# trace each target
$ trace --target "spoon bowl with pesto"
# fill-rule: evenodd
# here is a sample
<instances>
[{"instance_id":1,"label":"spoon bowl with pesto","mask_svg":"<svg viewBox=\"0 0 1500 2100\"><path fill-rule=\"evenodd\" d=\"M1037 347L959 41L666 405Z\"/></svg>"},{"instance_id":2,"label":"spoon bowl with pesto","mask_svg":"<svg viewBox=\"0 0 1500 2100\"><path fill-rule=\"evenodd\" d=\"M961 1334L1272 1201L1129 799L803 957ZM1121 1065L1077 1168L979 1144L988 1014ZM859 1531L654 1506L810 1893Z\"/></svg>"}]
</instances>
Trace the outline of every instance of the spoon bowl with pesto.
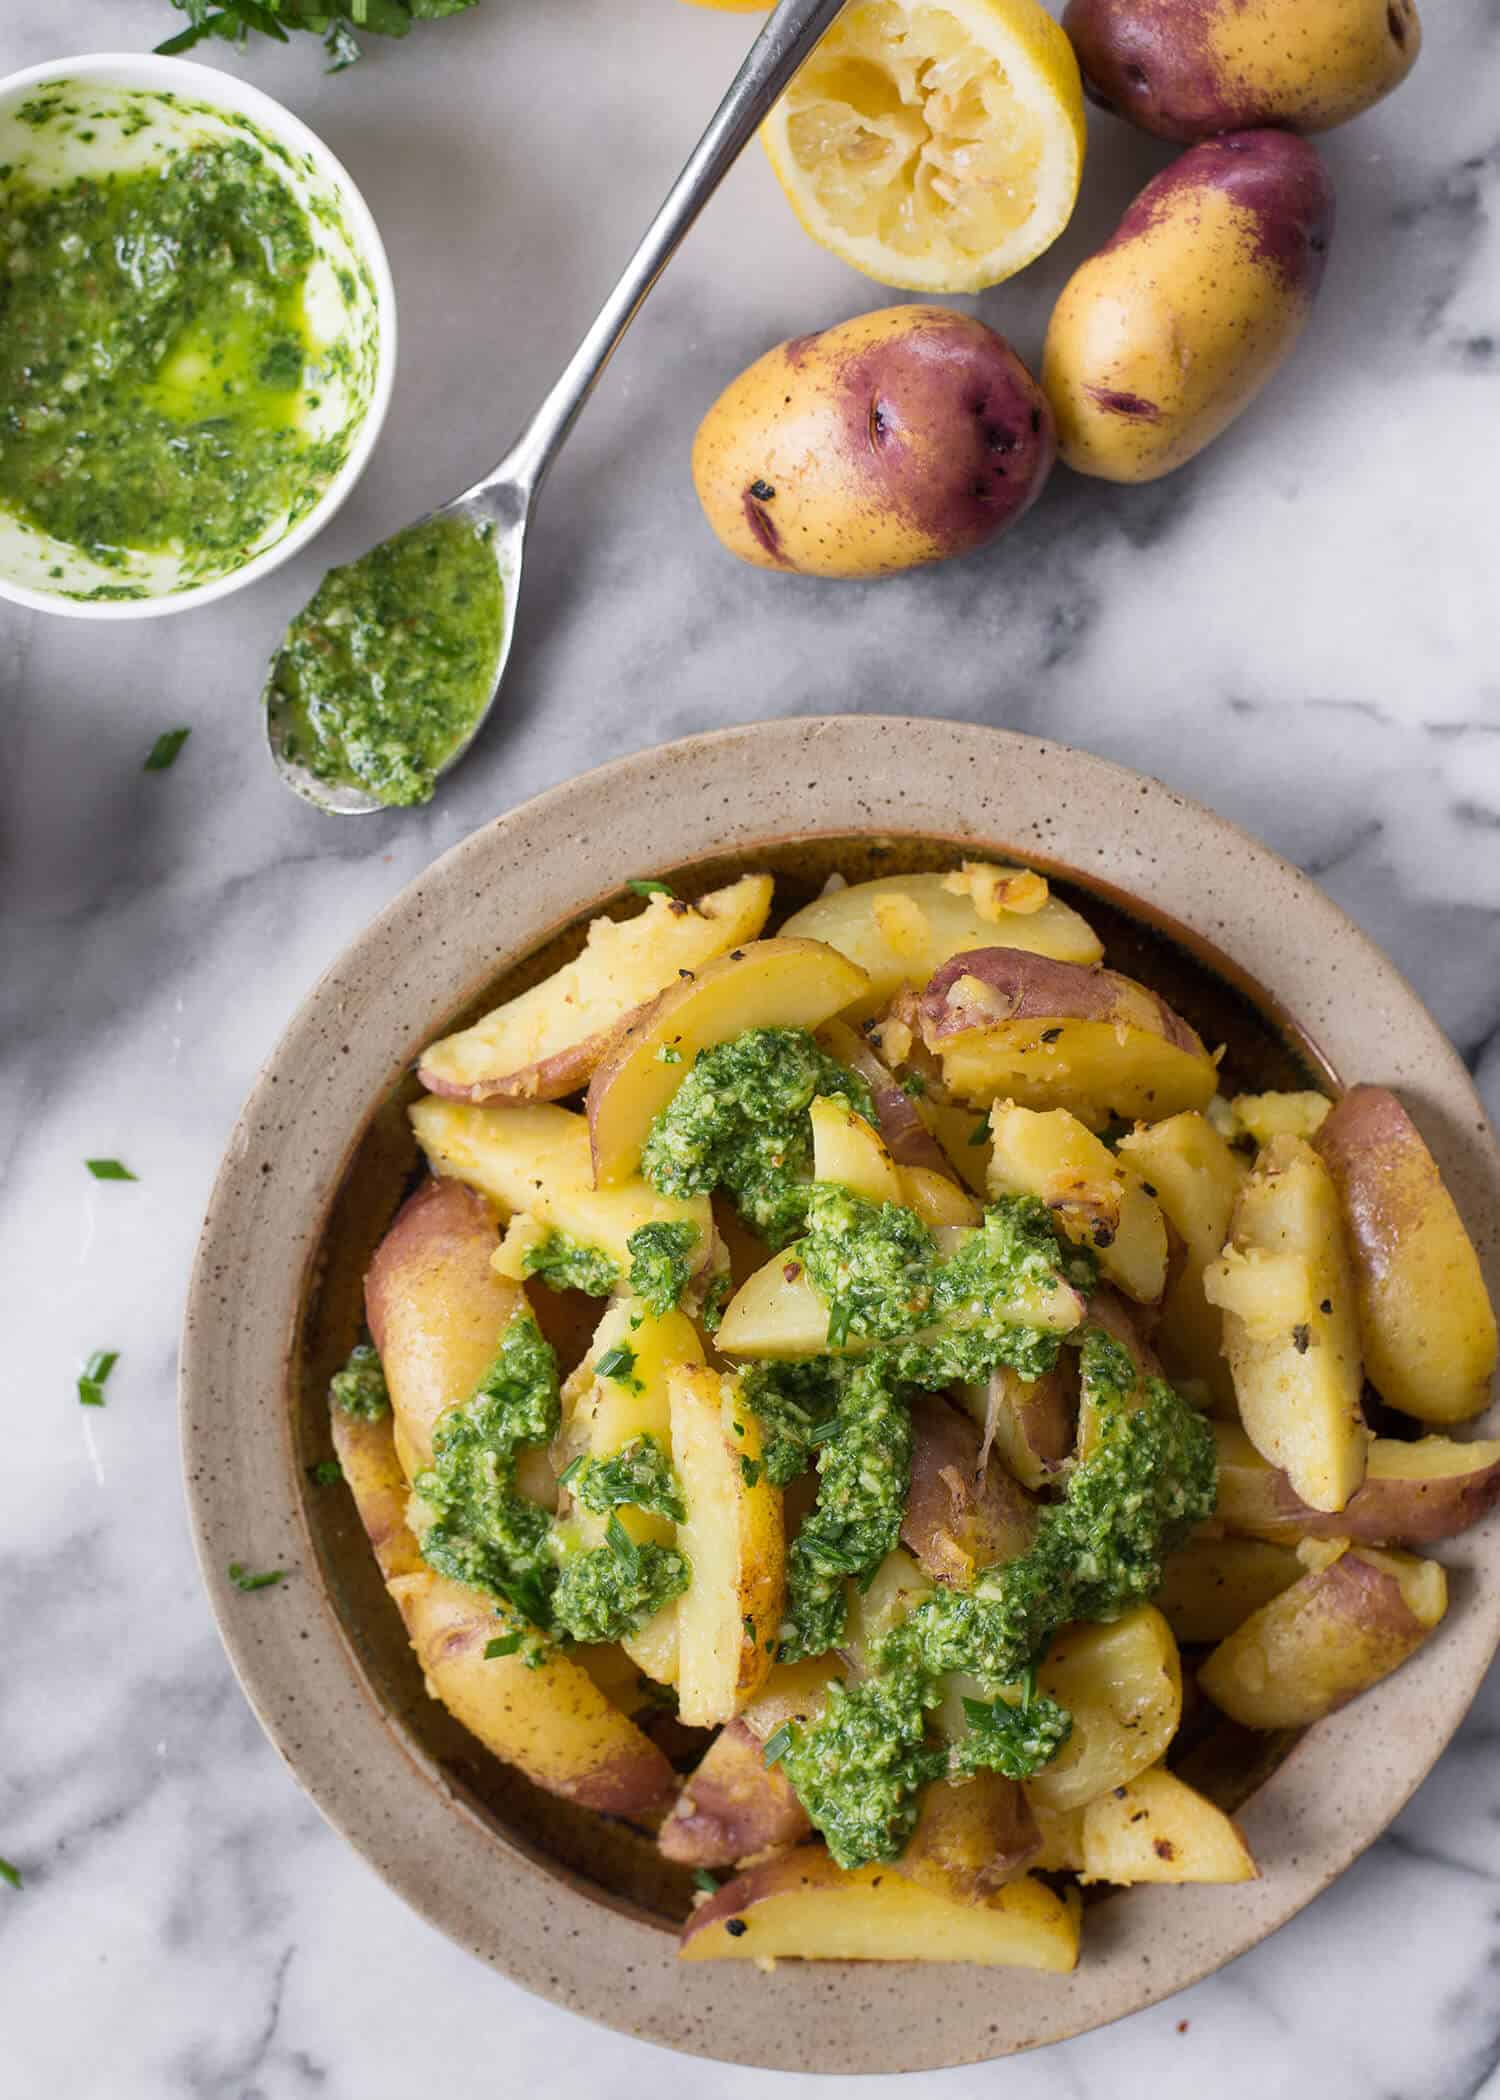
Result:
<instances>
[{"instance_id":1,"label":"spoon bowl with pesto","mask_svg":"<svg viewBox=\"0 0 1500 2100\"><path fill-rule=\"evenodd\" d=\"M378 231L347 173L314 135L266 95L226 74L170 57L93 55L34 68L0 83L0 199L7 235L0 261L0 598L77 617L140 618L194 608L253 581L293 553L333 514L358 478L383 422L396 360L394 293Z\"/></svg>"},{"instance_id":2,"label":"spoon bowl with pesto","mask_svg":"<svg viewBox=\"0 0 1500 2100\"><path fill-rule=\"evenodd\" d=\"M613 352L679 244L763 118L845 4L845 0L782 0L753 46L696 148L577 350L523 432L495 469L450 503L328 576L308 606L293 620L271 661L263 696L270 750L284 784L333 814L361 814L424 803L473 742L500 694L514 631L526 534L541 485Z\"/></svg>"}]
</instances>

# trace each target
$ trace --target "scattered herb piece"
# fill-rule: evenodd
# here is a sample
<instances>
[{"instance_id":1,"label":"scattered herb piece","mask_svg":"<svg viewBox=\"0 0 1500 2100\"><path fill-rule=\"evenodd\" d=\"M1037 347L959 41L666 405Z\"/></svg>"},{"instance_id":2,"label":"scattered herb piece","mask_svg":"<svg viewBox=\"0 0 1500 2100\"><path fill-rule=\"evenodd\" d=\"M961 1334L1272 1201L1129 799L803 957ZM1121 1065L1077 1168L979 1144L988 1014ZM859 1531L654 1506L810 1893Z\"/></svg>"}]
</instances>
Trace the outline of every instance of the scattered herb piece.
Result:
<instances>
[{"instance_id":1,"label":"scattered herb piece","mask_svg":"<svg viewBox=\"0 0 1500 2100\"><path fill-rule=\"evenodd\" d=\"M696 1888L708 1894L713 1894L718 1891L720 1884L717 1877L707 1869L698 1868L693 1871L692 1878Z\"/></svg>"},{"instance_id":2,"label":"scattered herb piece","mask_svg":"<svg viewBox=\"0 0 1500 2100\"><path fill-rule=\"evenodd\" d=\"M341 1370L330 1380L329 1404L357 1420L372 1421L382 1418L389 1411L389 1395L382 1365L373 1343L366 1339L355 1345Z\"/></svg>"},{"instance_id":3,"label":"scattered herb piece","mask_svg":"<svg viewBox=\"0 0 1500 2100\"><path fill-rule=\"evenodd\" d=\"M623 1384L629 1382L637 1360L635 1352L625 1343L615 1343L597 1359L595 1369L598 1376Z\"/></svg>"},{"instance_id":4,"label":"scattered herb piece","mask_svg":"<svg viewBox=\"0 0 1500 2100\"><path fill-rule=\"evenodd\" d=\"M518 1630L490 1640L484 1650L484 1660L498 1659L516 1653L522 1645L522 1635Z\"/></svg>"},{"instance_id":5,"label":"scattered herb piece","mask_svg":"<svg viewBox=\"0 0 1500 2100\"><path fill-rule=\"evenodd\" d=\"M248 1593L279 1585L285 1580L287 1571L279 1569L255 1573L250 1572L238 1561L229 1564L227 1571L229 1579L240 1592Z\"/></svg>"},{"instance_id":6,"label":"scattered herb piece","mask_svg":"<svg viewBox=\"0 0 1500 2100\"><path fill-rule=\"evenodd\" d=\"M615 1556L631 1574L639 1569L639 1549L626 1530L617 1514L611 1514L606 1529L606 1542Z\"/></svg>"},{"instance_id":7,"label":"scattered herb piece","mask_svg":"<svg viewBox=\"0 0 1500 2100\"><path fill-rule=\"evenodd\" d=\"M581 1454L571 1461L558 1476L558 1487L568 1488L578 1477L587 1462L585 1456Z\"/></svg>"},{"instance_id":8,"label":"scattered herb piece","mask_svg":"<svg viewBox=\"0 0 1500 2100\"><path fill-rule=\"evenodd\" d=\"M118 1351L96 1351L91 1354L77 1382L77 1391L80 1404L90 1406L101 1407L106 1404L103 1388L118 1358Z\"/></svg>"},{"instance_id":9,"label":"scattered herb piece","mask_svg":"<svg viewBox=\"0 0 1500 2100\"><path fill-rule=\"evenodd\" d=\"M337 1457L314 1462L306 1468L307 1476L316 1486L327 1486L335 1484L343 1479L343 1469Z\"/></svg>"},{"instance_id":10,"label":"scattered herb piece","mask_svg":"<svg viewBox=\"0 0 1500 2100\"><path fill-rule=\"evenodd\" d=\"M784 1722L766 1741L763 1747L763 1763L767 1766L772 1766L779 1762L791 1745L793 1734L792 1724Z\"/></svg>"},{"instance_id":11,"label":"scattered herb piece","mask_svg":"<svg viewBox=\"0 0 1500 2100\"><path fill-rule=\"evenodd\" d=\"M746 1455L741 1455L739 1462L742 1475L746 1486L753 1489L759 1481L762 1469L760 1462Z\"/></svg>"},{"instance_id":12,"label":"scattered herb piece","mask_svg":"<svg viewBox=\"0 0 1500 2100\"><path fill-rule=\"evenodd\" d=\"M19 1891L24 1887L23 1878L19 1870L7 1859L0 1857L0 1880L4 1880L12 1888Z\"/></svg>"},{"instance_id":13,"label":"scattered herb piece","mask_svg":"<svg viewBox=\"0 0 1500 2100\"><path fill-rule=\"evenodd\" d=\"M967 1141L968 1146L976 1148L987 1142L990 1135L989 1121L987 1117L982 1119L976 1124Z\"/></svg>"},{"instance_id":14,"label":"scattered herb piece","mask_svg":"<svg viewBox=\"0 0 1500 2100\"><path fill-rule=\"evenodd\" d=\"M165 771L173 765L191 732L187 726L161 733L156 739L144 763L143 770L150 772Z\"/></svg>"},{"instance_id":15,"label":"scattered herb piece","mask_svg":"<svg viewBox=\"0 0 1500 2100\"><path fill-rule=\"evenodd\" d=\"M97 1180L134 1182L139 1178L116 1158L89 1158L85 1163L90 1174Z\"/></svg>"},{"instance_id":16,"label":"scattered herb piece","mask_svg":"<svg viewBox=\"0 0 1500 2100\"><path fill-rule=\"evenodd\" d=\"M632 893L644 897L660 895L672 900L676 899L676 893L670 885L659 880L646 878L635 878L627 881L626 886Z\"/></svg>"},{"instance_id":17,"label":"scattered herb piece","mask_svg":"<svg viewBox=\"0 0 1500 2100\"><path fill-rule=\"evenodd\" d=\"M189 19L186 26L154 47L163 56L189 51L208 38L242 46L252 32L281 43L290 42L288 30L321 35L330 73L344 70L362 55L353 29L398 39L407 35L415 22L439 19L465 11L478 0L171 0L172 5Z\"/></svg>"}]
</instances>

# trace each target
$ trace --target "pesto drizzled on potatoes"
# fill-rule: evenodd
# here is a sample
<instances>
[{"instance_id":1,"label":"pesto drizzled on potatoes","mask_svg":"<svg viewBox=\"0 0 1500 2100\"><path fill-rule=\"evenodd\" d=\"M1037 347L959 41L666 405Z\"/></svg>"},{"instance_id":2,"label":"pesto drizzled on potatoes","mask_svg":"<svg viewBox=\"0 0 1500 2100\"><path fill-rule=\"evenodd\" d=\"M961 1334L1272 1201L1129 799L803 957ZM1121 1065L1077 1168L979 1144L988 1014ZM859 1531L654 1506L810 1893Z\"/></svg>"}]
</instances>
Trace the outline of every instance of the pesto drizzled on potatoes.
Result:
<instances>
[{"instance_id":1,"label":"pesto drizzled on potatoes","mask_svg":"<svg viewBox=\"0 0 1500 2100\"><path fill-rule=\"evenodd\" d=\"M1333 1110L1309 1091L1218 1097L1222 1052L1153 989L1111 971L1093 931L1031 871L970 862L953 876L892 874L823 896L780 932L770 877L745 876L756 927L685 963L681 913L628 921L627 968L580 1014L580 965L569 964L461 1038L411 1119L434 1175L397 1214L366 1277L370 1335L332 1382L332 1442L430 1689L487 1745L545 1787L658 1832L663 1857L686 1867L743 1869L684 1928L685 1957L885 1955L1072 1966L1080 1909L1025 1869L1107 1880L1241 1881L1257 1871L1234 1824L1164 1764L1184 1712L1184 1639L1200 1697L1251 1730L1305 1726L1398 1666L1432 1634L1448 1603L1442 1567L1407 1552L1476 1522L1500 1495L1500 1443L1368 1431L1360 1392L1436 1425L1478 1412L1495 1364L1496 1333L1473 1248L1418 1129L1390 1094L1358 1088ZM653 1740L663 1709L688 1778L678 1781ZM540 1079L536 1045L565 1046L568 1078Z\"/></svg>"}]
</instances>

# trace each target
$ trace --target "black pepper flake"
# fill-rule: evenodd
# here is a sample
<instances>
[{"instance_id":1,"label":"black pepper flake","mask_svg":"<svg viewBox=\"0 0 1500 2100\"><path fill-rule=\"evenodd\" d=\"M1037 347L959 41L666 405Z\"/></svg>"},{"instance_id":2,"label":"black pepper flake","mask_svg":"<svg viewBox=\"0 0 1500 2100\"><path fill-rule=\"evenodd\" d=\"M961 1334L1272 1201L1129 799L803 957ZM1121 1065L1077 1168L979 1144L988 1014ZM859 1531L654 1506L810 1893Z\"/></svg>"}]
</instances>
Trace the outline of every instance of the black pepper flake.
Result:
<instances>
[{"instance_id":1,"label":"black pepper flake","mask_svg":"<svg viewBox=\"0 0 1500 2100\"><path fill-rule=\"evenodd\" d=\"M1100 1249L1105 1249L1113 1244L1115 1237L1114 1229L1101 1222L1095 1225L1092 1235L1093 1244Z\"/></svg>"},{"instance_id":2,"label":"black pepper flake","mask_svg":"<svg viewBox=\"0 0 1500 2100\"><path fill-rule=\"evenodd\" d=\"M1063 1031L1061 1025L1041 1031L1040 1041L1045 1044L1053 1043L1059 1039Z\"/></svg>"},{"instance_id":3,"label":"black pepper flake","mask_svg":"<svg viewBox=\"0 0 1500 2100\"><path fill-rule=\"evenodd\" d=\"M1327 1316L1332 1314L1333 1308L1331 1299L1326 1298L1320 1301L1319 1309L1322 1314Z\"/></svg>"},{"instance_id":4,"label":"black pepper flake","mask_svg":"<svg viewBox=\"0 0 1500 2100\"><path fill-rule=\"evenodd\" d=\"M1311 1335L1309 1325L1305 1323L1299 1323L1292 1329L1292 1341L1299 1355L1306 1354L1310 1346Z\"/></svg>"},{"instance_id":5,"label":"black pepper flake","mask_svg":"<svg viewBox=\"0 0 1500 2100\"><path fill-rule=\"evenodd\" d=\"M750 495L758 501L765 502L772 500L775 495L775 488L761 477L751 484Z\"/></svg>"},{"instance_id":6,"label":"black pepper flake","mask_svg":"<svg viewBox=\"0 0 1500 2100\"><path fill-rule=\"evenodd\" d=\"M1154 1200L1157 1196L1158 1192L1156 1187L1148 1182L1143 1181L1141 1185L1146 1195Z\"/></svg>"},{"instance_id":7,"label":"black pepper flake","mask_svg":"<svg viewBox=\"0 0 1500 2100\"><path fill-rule=\"evenodd\" d=\"M685 968L679 968L678 975L681 980L687 982L695 981L695 974L692 970Z\"/></svg>"},{"instance_id":8,"label":"black pepper flake","mask_svg":"<svg viewBox=\"0 0 1500 2100\"><path fill-rule=\"evenodd\" d=\"M733 1917L726 1921L725 1931L732 1937L737 1938L744 1936L749 1928L747 1923L743 1918Z\"/></svg>"},{"instance_id":9,"label":"black pepper flake","mask_svg":"<svg viewBox=\"0 0 1500 2100\"><path fill-rule=\"evenodd\" d=\"M744 950L731 951L729 959L735 961L744 959Z\"/></svg>"}]
</instances>

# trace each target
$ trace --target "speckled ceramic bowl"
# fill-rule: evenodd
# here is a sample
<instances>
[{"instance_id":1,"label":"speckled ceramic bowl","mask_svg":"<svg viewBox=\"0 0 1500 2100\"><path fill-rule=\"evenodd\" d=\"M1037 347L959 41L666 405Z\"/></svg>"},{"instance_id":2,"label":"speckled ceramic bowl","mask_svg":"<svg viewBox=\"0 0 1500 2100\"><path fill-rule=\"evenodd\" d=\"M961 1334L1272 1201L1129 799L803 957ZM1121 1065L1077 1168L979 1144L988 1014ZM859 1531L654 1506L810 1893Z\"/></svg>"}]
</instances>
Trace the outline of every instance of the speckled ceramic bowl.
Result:
<instances>
[{"instance_id":1,"label":"speckled ceramic bowl","mask_svg":"<svg viewBox=\"0 0 1500 2100\"><path fill-rule=\"evenodd\" d=\"M671 1924L686 1912L690 1884L642 1839L542 1795L492 1759L428 1698L345 1491L309 1485L306 1466L327 1453L326 1378L358 1325L361 1270L416 1165L403 1111L416 1052L501 985L515 989L558 960L577 918L615 897L632 874L707 876L733 864L771 865L794 894L830 871L932 865L958 847L1017 857L1049 871L1097 923L1112 963L1154 981L1210 1039L1229 1042L1230 1084L1366 1079L1399 1088L1446 1174L1496 1285L1500 1283L1500 1151L1458 1058L1400 976L1310 882L1260 844L1154 781L1060 746L1013 734L929 721L845 717L760 724L688 740L618 762L538 798L471 837L418 878L319 983L273 1054L237 1126L214 1192L191 1286L182 1371L184 1460L204 1575L232 1661L265 1728L322 1810L421 1914L497 1968L561 2004L650 2040L734 2062L787 2070L892 2072L973 2062L1065 2037L1161 1999L1247 1949L1309 1902L1378 1835L1430 1768L1459 1723L1500 1640L1500 1523L1483 1526L1442 1549L1454 1579L1450 1618L1424 1651L1374 1691L1292 1743L1225 1735L1216 1790L1241 1810L1263 1877L1240 1887L1124 1891L1090 1905L1080 1969L1069 1978L961 1967L783 1964L769 1976L737 1964L678 1966ZM291 1570L282 1587L243 1597L225 1579L230 1560Z\"/></svg>"}]
</instances>

